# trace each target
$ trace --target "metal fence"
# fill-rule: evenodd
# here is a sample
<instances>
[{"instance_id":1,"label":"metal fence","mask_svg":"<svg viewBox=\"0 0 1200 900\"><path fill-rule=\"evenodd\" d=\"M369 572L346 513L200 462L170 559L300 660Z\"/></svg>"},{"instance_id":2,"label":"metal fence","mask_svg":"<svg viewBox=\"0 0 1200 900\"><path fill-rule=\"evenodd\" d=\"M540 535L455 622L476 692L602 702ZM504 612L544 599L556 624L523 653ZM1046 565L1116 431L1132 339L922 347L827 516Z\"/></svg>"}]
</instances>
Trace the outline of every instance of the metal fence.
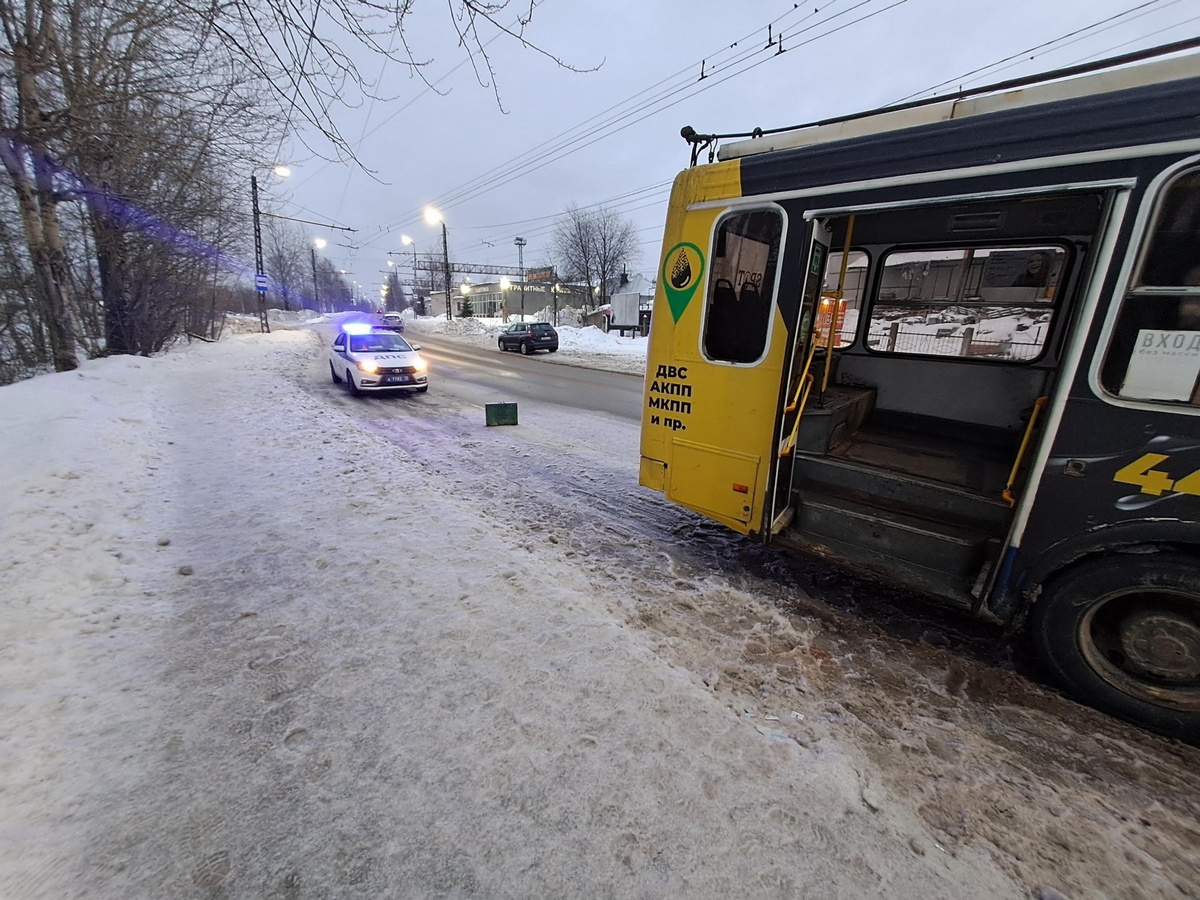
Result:
<instances>
[{"instance_id":1,"label":"metal fence","mask_svg":"<svg viewBox=\"0 0 1200 900\"><path fill-rule=\"evenodd\" d=\"M1040 335L1033 339L1009 337L997 340L985 336L975 337L975 327L946 327L933 332L907 330L900 327L898 322L893 322L887 331L868 335L866 341L868 347L877 351L898 353L942 356L1015 360L1033 360L1040 354L1045 343Z\"/></svg>"}]
</instances>

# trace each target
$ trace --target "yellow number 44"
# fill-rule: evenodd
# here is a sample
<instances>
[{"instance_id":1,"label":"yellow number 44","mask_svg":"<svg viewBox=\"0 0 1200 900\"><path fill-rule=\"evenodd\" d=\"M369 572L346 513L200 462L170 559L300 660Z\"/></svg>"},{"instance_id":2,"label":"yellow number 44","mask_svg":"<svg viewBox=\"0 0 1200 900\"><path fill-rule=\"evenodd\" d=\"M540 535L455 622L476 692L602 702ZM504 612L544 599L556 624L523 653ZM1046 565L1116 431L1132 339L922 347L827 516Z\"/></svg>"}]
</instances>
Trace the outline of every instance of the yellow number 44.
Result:
<instances>
[{"instance_id":1,"label":"yellow number 44","mask_svg":"<svg viewBox=\"0 0 1200 900\"><path fill-rule=\"evenodd\" d=\"M1177 481L1173 481L1167 472L1153 468L1169 459L1168 455L1152 453L1147 453L1117 471L1112 478L1114 482L1138 486L1142 493L1158 496L1169 490L1192 495L1200 495L1200 469Z\"/></svg>"}]
</instances>

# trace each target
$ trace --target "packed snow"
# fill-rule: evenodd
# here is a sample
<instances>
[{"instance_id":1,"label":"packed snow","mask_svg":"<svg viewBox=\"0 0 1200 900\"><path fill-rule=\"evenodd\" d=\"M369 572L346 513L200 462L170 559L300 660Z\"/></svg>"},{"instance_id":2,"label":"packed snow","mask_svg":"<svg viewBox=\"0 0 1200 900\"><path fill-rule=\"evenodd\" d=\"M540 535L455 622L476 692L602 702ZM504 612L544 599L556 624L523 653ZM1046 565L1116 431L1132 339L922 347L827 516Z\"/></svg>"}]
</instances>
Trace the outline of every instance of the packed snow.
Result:
<instances>
[{"instance_id":1,"label":"packed snow","mask_svg":"<svg viewBox=\"0 0 1200 900\"><path fill-rule=\"evenodd\" d=\"M637 429L581 410L524 407L519 428L494 428L445 381L419 397L354 399L328 381L324 316L274 316L272 334L235 333L153 358L115 357L1 388L0 661L0 898L527 897L1018 897L1055 886L1112 884L1121 896L1185 896L1199 885L1187 817L1171 804L1188 792L1172 780L1156 808L1098 785L1072 792L1065 762L1015 759L1029 728L1070 743L1060 717L987 697L972 711L973 668L944 688L903 673L926 663L871 630L852 638L849 617L828 609L790 617L755 592L752 575L726 571L687 546L737 552L737 544L637 486ZM537 357L549 364L644 367L645 341L561 325L561 353ZM1165 772L1171 752L1087 713L1088 740L1070 751L1072 762L1129 759ZM410 329L494 348L495 322L417 320ZM1098 833L1137 856L1083 844ZM925 647L920 656L943 668L951 655Z\"/></svg>"}]
</instances>

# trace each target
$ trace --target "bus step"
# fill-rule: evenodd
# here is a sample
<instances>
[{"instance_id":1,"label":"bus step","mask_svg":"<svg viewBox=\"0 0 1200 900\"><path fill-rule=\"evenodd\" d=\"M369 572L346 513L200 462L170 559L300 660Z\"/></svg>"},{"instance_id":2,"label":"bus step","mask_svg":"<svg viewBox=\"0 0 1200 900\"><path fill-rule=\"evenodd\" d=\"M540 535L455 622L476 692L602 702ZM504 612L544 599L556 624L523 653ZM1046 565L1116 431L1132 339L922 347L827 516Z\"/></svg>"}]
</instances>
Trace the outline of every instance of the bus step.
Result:
<instances>
[{"instance_id":1,"label":"bus step","mask_svg":"<svg viewBox=\"0 0 1200 900\"><path fill-rule=\"evenodd\" d=\"M838 492L809 490L802 495L796 520L790 530L831 539L839 543L857 547L869 555L878 556L884 565L889 560L898 560L947 575L954 583L969 586L997 545L992 532L959 524L932 520L893 509L861 503L854 496Z\"/></svg>"},{"instance_id":2,"label":"bus step","mask_svg":"<svg viewBox=\"0 0 1200 900\"><path fill-rule=\"evenodd\" d=\"M1007 529L1012 513L1011 508L998 497L993 498L954 486L910 475L849 463L823 456L802 455L795 459L794 486L802 493L828 490L859 498L864 505L884 507L935 521L952 523L997 534Z\"/></svg>"}]
</instances>

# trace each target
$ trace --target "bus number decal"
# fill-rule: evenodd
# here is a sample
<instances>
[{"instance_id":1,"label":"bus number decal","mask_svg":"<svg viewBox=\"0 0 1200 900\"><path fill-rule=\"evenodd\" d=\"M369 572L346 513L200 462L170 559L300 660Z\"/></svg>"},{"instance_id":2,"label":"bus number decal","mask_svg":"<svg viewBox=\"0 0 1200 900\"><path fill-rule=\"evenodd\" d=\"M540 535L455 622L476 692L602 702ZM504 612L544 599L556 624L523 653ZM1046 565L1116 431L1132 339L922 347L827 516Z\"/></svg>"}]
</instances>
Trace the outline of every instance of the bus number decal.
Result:
<instances>
[{"instance_id":1,"label":"bus number decal","mask_svg":"<svg viewBox=\"0 0 1200 900\"><path fill-rule=\"evenodd\" d=\"M1178 493L1200 496L1200 470L1195 471L1177 481L1173 480L1168 473L1155 467L1169 460L1169 455L1154 453L1147 453L1118 470L1113 477L1114 482L1138 486L1141 493L1157 496L1172 490Z\"/></svg>"}]
</instances>

